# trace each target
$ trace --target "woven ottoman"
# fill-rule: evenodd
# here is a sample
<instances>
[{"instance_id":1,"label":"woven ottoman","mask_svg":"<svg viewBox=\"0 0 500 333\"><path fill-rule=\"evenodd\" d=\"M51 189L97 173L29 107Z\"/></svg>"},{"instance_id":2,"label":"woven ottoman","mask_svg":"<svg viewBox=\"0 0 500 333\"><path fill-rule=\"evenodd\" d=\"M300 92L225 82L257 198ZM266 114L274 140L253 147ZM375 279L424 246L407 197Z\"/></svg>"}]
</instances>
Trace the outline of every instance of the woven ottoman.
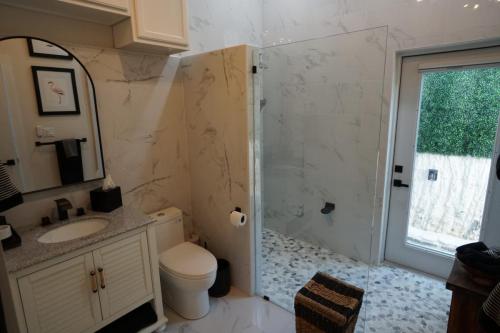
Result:
<instances>
[{"instance_id":1,"label":"woven ottoman","mask_svg":"<svg viewBox=\"0 0 500 333\"><path fill-rule=\"evenodd\" d=\"M299 290L295 297L295 301L296 333L350 333L354 332L362 301L364 290L355 286L348 284L325 273L319 272L303 287Z\"/></svg>"}]
</instances>

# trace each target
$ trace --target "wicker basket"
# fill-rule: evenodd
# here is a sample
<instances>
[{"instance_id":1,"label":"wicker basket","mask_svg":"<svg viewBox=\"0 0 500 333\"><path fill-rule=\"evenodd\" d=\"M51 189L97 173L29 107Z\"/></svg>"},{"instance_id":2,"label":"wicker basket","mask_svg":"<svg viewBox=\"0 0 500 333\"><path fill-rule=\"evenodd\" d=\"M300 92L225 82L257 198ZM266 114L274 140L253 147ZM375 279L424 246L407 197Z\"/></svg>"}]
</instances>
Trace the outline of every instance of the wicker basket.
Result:
<instances>
[{"instance_id":1,"label":"wicker basket","mask_svg":"<svg viewBox=\"0 0 500 333\"><path fill-rule=\"evenodd\" d=\"M295 301L296 333L350 333L354 332L362 301L364 290L352 285L348 284L325 273L318 272L304 287L299 290L295 297Z\"/></svg>"}]
</instances>

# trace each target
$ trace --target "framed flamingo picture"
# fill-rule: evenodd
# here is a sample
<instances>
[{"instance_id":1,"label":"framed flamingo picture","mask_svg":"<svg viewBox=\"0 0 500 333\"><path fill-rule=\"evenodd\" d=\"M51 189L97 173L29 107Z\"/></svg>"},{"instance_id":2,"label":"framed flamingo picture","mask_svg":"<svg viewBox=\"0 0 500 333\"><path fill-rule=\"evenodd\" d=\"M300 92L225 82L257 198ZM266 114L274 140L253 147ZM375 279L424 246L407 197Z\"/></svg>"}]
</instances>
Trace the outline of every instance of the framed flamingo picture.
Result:
<instances>
[{"instance_id":1,"label":"framed flamingo picture","mask_svg":"<svg viewBox=\"0 0 500 333\"><path fill-rule=\"evenodd\" d=\"M40 66L32 66L32 70L39 116L71 115L80 114L79 102L74 69L68 68L42 67Z\"/></svg>"}]
</instances>

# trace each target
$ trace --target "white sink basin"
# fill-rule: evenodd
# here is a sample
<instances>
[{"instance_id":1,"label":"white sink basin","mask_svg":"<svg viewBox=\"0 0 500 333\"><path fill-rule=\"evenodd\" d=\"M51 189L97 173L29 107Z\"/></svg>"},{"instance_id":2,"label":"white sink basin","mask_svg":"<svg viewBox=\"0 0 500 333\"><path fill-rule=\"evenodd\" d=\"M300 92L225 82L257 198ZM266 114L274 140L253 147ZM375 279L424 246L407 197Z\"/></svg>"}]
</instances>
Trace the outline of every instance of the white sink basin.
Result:
<instances>
[{"instance_id":1,"label":"white sink basin","mask_svg":"<svg viewBox=\"0 0 500 333\"><path fill-rule=\"evenodd\" d=\"M93 234L103 229L108 225L109 221L103 218L90 218L68 224L52 230L44 234L38 238L38 241L42 243L57 243L71 240L79 238Z\"/></svg>"}]
</instances>

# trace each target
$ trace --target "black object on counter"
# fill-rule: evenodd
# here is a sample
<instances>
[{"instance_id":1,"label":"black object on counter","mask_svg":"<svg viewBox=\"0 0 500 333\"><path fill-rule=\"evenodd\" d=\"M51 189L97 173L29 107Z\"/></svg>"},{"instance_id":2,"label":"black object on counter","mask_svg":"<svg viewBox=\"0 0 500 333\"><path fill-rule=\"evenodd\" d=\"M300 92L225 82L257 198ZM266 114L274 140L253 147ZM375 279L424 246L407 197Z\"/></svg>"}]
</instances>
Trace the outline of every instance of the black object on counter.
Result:
<instances>
[{"instance_id":1,"label":"black object on counter","mask_svg":"<svg viewBox=\"0 0 500 333\"><path fill-rule=\"evenodd\" d=\"M211 297L223 297L229 293L231 284L230 265L228 261L224 259L217 259L217 269L216 280L213 286L210 288L208 292Z\"/></svg>"},{"instance_id":2,"label":"black object on counter","mask_svg":"<svg viewBox=\"0 0 500 333\"><path fill-rule=\"evenodd\" d=\"M121 191L120 187L116 187L112 189L105 191L101 188L93 189L90 193L91 206L93 211L102 212L110 212L122 206L122 198Z\"/></svg>"},{"instance_id":3,"label":"black object on counter","mask_svg":"<svg viewBox=\"0 0 500 333\"><path fill-rule=\"evenodd\" d=\"M156 323L158 318L150 303L147 303L143 305L132 311L96 332L97 333L114 333L118 332L123 333L135 333L146 327Z\"/></svg>"},{"instance_id":4,"label":"black object on counter","mask_svg":"<svg viewBox=\"0 0 500 333\"><path fill-rule=\"evenodd\" d=\"M21 238L14 228L10 224L6 223L6 221L5 217L1 216L0 217L0 225L8 225L10 226L12 235L8 238L2 240L2 246L4 250L6 250L14 248L21 246L22 241Z\"/></svg>"}]
</instances>

